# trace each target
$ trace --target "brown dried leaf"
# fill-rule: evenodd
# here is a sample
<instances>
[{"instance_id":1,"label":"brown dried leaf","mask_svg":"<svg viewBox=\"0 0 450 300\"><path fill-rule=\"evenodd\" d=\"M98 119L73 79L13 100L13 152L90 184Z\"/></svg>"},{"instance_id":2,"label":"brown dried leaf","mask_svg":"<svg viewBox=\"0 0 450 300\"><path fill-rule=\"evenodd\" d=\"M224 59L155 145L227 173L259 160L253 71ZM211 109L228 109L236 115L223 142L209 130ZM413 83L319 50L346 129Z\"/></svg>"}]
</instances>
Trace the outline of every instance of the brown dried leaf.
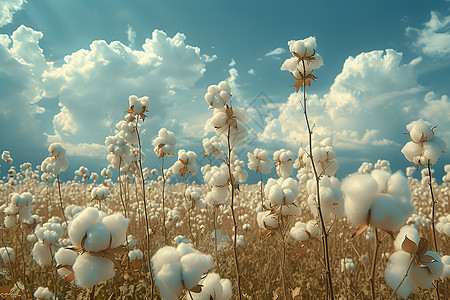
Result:
<instances>
[{"instance_id":1,"label":"brown dried leaf","mask_svg":"<svg viewBox=\"0 0 450 300\"><path fill-rule=\"evenodd\" d=\"M237 120L233 118L232 119L228 119L227 123L233 128L236 129L238 128L237 124Z\"/></svg>"},{"instance_id":2,"label":"brown dried leaf","mask_svg":"<svg viewBox=\"0 0 450 300\"><path fill-rule=\"evenodd\" d=\"M354 233L353 233L351 238L353 238L351 239L355 238L365 231L368 227L369 225L367 224L365 225L360 226Z\"/></svg>"},{"instance_id":3,"label":"brown dried leaf","mask_svg":"<svg viewBox=\"0 0 450 300\"><path fill-rule=\"evenodd\" d=\"M65 276L65 278L64 278L66 282L71 282L75 280L74 273L74 272L71 273Z\"/></svg>"},{"instance_id":4,"label":"brown dried leaf","mask_svg":"<svg viewBox=\"0 0 450 300\"><path fill-rule=\"evenodd\" d=\"M296 91L298 92L303 85L303 79L300 79L296 81L293 86L290 87L296 87Z\"/></svg>"},{"instance_id":5,"label":"brown dried leaf","mask_svg":"<svg viewBox=\"0 0 450 300\"><path fill-rule=\"evenodd\" d=\"M417 245L406 236L402 244L402 250L412 255L414 255L417 251Z\"/></svg>"},{"instance_id":6,"label":"brown dried leaf","mask_svg":"<svg viewBox=\"0 0 450 300\"><path fill-rule=\"evenodd\" d=\"M190 291L196 293L200 293L202 290L202 285L197 284L197 285L190 289Z\"/></svg>"},{"instance_id":7,"label":"brown dried leaf","mask_svg":"<svg viewBox=\"0 0 450 300\"><path fill-rule=\"evenodd\" d=\"M185 177L185 176L187 172L188 171L186 167L182 167L179 171L180 175L184 177Z\"/></svg>"},{"instance_id":8,"label":"brown dried leaf","mask_svg":"<svg viewBox=\"0 0 450 300\"><path fill-rule=\"evenodd\" d=\"M142 267L142 261L140 260L132 260L131 263L132 268L135 270L141 269Z\"/></svg>"},{"instance_id":9,"label":"brown dried leaf","mask_svg":"<svg viewBox=\"0 0 450 300\"><path fill-rule=\"evenodd\" d=\"M5 293L10 293L11 288L10 287L5 285L5 286L0 287L0 293L7 294Z\"/></svg>"},{"instance_id":10,"label":"brown dried leaf","mask_svg":"<svg viewBox=\"0 0 450 300\"><path fill-rule=\"evenodd\" d=\"M233 111L232 107L231 107L227 105L226 111L228 118L232 118L233 114Z\"/></svg>"},{"instance_id":11,"label":"brown dried leaf","mask_svg":"<svg viewBox=\"0 0 450 300\"><path fill-rule=\"evenodd\" d=\"M437 261L431 256L429 255L424 255L419 258L420 262L424 264L427 263L433 263Z\"/></svg>"},{"instance_id":12,"label":"brown dried leaf","mask_svg":"<svg viewBox=\"0 0 450 300\"><path fill-rule=\"evenodd\" d=\"M295 300L300 300L300 287L296 287L293 291L292 289L292 299Z\"/></svg>"},{"instance_id":13,"label":"brown dried leaf","mask_svg":"<svg viewBox=\"0 0 450 300\"><path fill-rule=\"evenodd\" d=\"M418 248L416 254L418 255L416 256L422 257L428 250L428 242L425 238L421 238L419 242Z\"/></svg>"},{"instance_id":14,"label":"brown dried leaf","mask_svg":"<svg viewBox=\"0 0 450 300\"><path fill-rule=\"evenodd\" d=\"M130 114L134 113L134 109L133 111L134 106L130 106L132 107L125 111L125 112Z\"/></svg>"}]
</instances>

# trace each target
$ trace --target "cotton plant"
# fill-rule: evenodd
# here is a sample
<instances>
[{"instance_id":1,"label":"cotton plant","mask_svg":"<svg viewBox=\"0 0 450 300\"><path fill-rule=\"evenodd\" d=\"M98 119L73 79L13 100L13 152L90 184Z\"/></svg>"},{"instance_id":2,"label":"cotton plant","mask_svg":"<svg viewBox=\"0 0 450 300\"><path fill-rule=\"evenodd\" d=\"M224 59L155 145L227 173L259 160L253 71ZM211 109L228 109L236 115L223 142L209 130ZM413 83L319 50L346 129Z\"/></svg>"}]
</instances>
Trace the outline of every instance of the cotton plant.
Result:
<instances>
[{"instance_id":1,"label":"cotton plant","mask_svg":"<svg viewBox=\"0 0 450 300\"><path fill-rule=\"evenodd\" d=\"M103 212L93 207L88 207L76 215L74 219L69 223L68 234L72 246L66 248L79 254L72 266L74 274L75 283L79 286L84 289L91 287L101 281L105 281L110 279L115 276L114 266L117 262L114 257L114 252L121 248L126 240L126 233L129 221L120 214L116 213L111 215L107 215Z\"/></svg>"},{"instance_id":2,"label":"cotton plant","mask_svg":"<svg viewBox=\"0 0 450 300\"><path fill-rule=\"evenodd\" d=\"M354 259L348 258L342 258L341 261L341 273L347 272L351 272L355 270L355 264L353 260Z\"/></svg>"},{"instance_id":3,"label":"cotton plant","mask_svg":"<svg viewBox=\"0 0 450 300\"><path fill-rule=\"evenodd\" d=\"M176 248L168 246L161 248L155 253L151 259L152 267L154 273L155 283L159 289L163 299L174 300L178 299L179 294L185 289L189 292L199 292L203 289L199 282L204 274L209 272L213 267L213 260L211 256L204 254L193 248L192 244L180 243Z\"/></svg>"},{"instance_id":4,"label":"cotton plant","mask_svg":"<svg viewBox=\"0 0 450 300\"><path fill-rule=\"evenodd\" d=\"M420 238L417 229L412 226L407 225L402 227L395 240L394 244L396 251L389 256L389 260L385 272L385 278L390 287L400 296L405 299L412 294L417 294L420 289L431 289L433 281L439 279L442 274L444 266L439 255L435 252L428 250L428 242L425 238Z\"/></svg>"},{"instance_id":5,"label":"cotton plant","mask_svg":"<svg viewBox=\"0 0 450 300\"><path fill-rule=\"evenodd\" d=\"M102 176L106 179L111 178L113 174L111 168L113 166L109 165L108 166L107 168L103 168L101 172L101 176Z\"/></svg>"},{"instance_id":6,"label":"cotton plant","mask_svg":"<svg viewBox=\"0 0 450 300\"><path fill-rule=\"evenodd\" d=\"M204 98L206 102L210 105L210 109L218 109L222 108L231 100L232 96L231 92L231 88L227 82L226 81L222 81L217 85L210 85L207 90L207 93L205 93Z\"/></svg>"},{"instance_id":7,"label":"cotton plant","mask_svg":"<svg viewBox=\"0 0 450 300\"><path fill-rule=\"evenodd\" d=\"M273 160L269 157L269 153L267 150L259 149L261 148L257 148L252 152L254 153L247 153L248 159L248 167L250 170L254 170L257 174L259 172L262 174L269 174L274 164Z\"/></svg>"},{"instance_id":8,"label":"cotton plant","mask_svg":"<svg viewBox=\"0 0 450 300\"><path fill-rule=\"evenodd\" d=\"M343 194L341 190L341 184L337 178L333 176L325 176L327 175L321 177L321 180L319 181L320 203L323 218L325 222L331 220L340 218L344 216L344 203ZM319 214L317 194L317 183L315 178L309 178L306 183L306 190L308 194L307 202L311 211L316 218L319 218Z\"/></svg>"},{"instance_id":9,"label":"cotton plant","mask_svg":"<svg viewBox=\"0 0 450 300\"><path fill-rule=\"evenodd\" d=\"M313 139L312 146L312 150L315 168L318 176L326 175L327 176L336 176L336 173L339 167L336 158L336 154L333 147L332 143L332 139L328 137L319 142L314 140ZM312 162L310 158L309 151L310 147L308 145L306 148L300 147L298 154L298 158L295 162L294 167L297 168L306 168L309 172L314 173Z\"/></svg>"},{"instance_id":10,"label":"cotton plant","mask_svg":"<svg viewBox=\"0 0 450 300\"><path fill-rule=\"evenodd\" d=\"M1 156L4 161L10 164L14 161L13 160L11 157L10 151L5 150L2 152L2 156Z\"/></svg>"},{"instance_id":11,"label":"cotton plant","mask_svg":"<svg viewBox=\"0 0 450 300\"><path fill-rule=\"evenodd\" d=\"M38 225L35 230L35 234L38 239L34 245L32 252L33 259L42 267L44 267L52 264L54 255L56 251L61 245L60 243L63 232L63 228L59 222L51 222L53 220L49 220L50 222L44 223L42 226Z\"/></svg>"},{"instance_id":12,"label":"cotton plant","mask_svg":"<svg viewBox=\"0 0 450 300\"><path fill-rule=\"evenodd\" d=\"M435 127L432 127L430 122L420 119L406 125L406 129L408 130L411 141L404 146L401 151L409 161L416 165L421 166L434 165L446 148L445 142L439 137L435 135Z\"/></svg>"},{"instance_id":13,"label":"cotton plant","mask_svg":"<svg viewBox=\"0 0 450 300\"><path fill-rule=\"evenodd\" d=\"M224 153L221 149L223 145L219 138L217 136L213 136L210 138L204 138L202 141L202 145L204 149L204 156L213 155L216 159L220 159L224 158Z\"/></svg>"},{"instance_id":14,"label":"cotton plant","mask_svg":"<svg viewBox=\"0 0 450 300\"><path fill-rule=\"evenodd\" d=\"M90 173L87 167L83 166L80 166L78 170L75 171L75 174L81 177L81 180L84 182L86 182L87 178L89 177Z\"/></svg>"},{"instance_id":15,"label":"cotton plant","mask_svg":"<svg viewBox=\"0 0 450 300\"><path fill-rule=\"evenodd\" d=\"M7 228L12 228L15 224L20 223L27 223L32 217L31 211L36 203L36 201L32 195L27 192L21 194L15 193L10 194L11 200L7 205L3 205L1 209L5 215L4 222L4 226Z\"/></svg>"},{"instance_id":16,"label":"cotton plant","mask_svg":"<svg viewBox=\"0 0 450 300\"><path fill-rule=\"evenodd\" d=\"M167 155L168 156L172 156L174 153L176 146L176 139L174 133L163 128L161 128L158 133L158 135L152 142L153 148L154 146L154 151L158 158L163 158Z\"/></svg>"},{"instance_id":17,"label":"cotton plant","mask_svg":"<svg viewBox=\"0 0 450 300\"><path fill-rule=\"evenodd\" d=\"M295 179L291 178L286 178L286 179L282 177L276 180L270 177L265 186L264 191L267 199L265 202L266 207L274 212L278 213L282 215L291 215L296 216L300 215L301 211L297 204L295 202L296 198L299 193L298 183Z\"/></svg>"},{"instance_id":18,"label":"cotton plant","mask_svg":"<svg viewBox=\"0 0 450 300\"><path fill-rule=\"evenodd\" d=\"M49 146L48 150L50 154L41 164L40 168L42 172L50 174L56 177L61 172L66 170L68 166L68 160L64 157L67 151L58 143L54 143Z\"/></svg>"},{"instance_id":19,"label":"cotton plant","mask_svg":"<svg viewBox=\"0 0 450 300\"><path fill-rule=\"evenodd\" d=\"M316 220L311 220L306 223L304 223L300 221L296 222L294 226L290 228L290 236L296 240L303 242L307 241L310 239L315 238L319 235L320 229L318 225Z\"/></svg>"},{"instance_id":20,"label":"cotton plant","mask_svg":"<svg viewBox=\"0 0 450 300\"><path fill-rule=\"evenodd\" d=\"M410 200L410 192L408 182L404 175L399 171L393 174L389 172L379 169L375 169L371 173L361 174L355 173L345 178L342 182L341 187L344 197L344 208L345 214L349 221L356 225L366 226L371 225L375 227L389 232L398 230L412 213L414 208Z\"/></svg>"},{"instance_id":21,"label":"cotton plant","mask_svg":"<svg viewBox=\"0 0 450 300\"><path fill-rule=\"evenodd\" d=\"M196 174L198 170L198 166L196 162L197 160L197 156L195 152L191 151L187 151L187 153L184 149L180 149L178 152L178 159L174 164L172 167L172 172L175 174L179 174L184 177L185 177L188 172L192 176Z\"/></svg>"},{"instance_id":22,"label":"cotton plant","mask_svg":"<svg viewBox=\"0 0 450 300\"><path fill-rule=\"evenodd\" d=\"M273 161L275 162L276 172L280 177L281 178L287 178L291 176L293 172L293 168L294 154L289 150L282 149L275 151L273 155Z\"/></svg>"}]
</instances>

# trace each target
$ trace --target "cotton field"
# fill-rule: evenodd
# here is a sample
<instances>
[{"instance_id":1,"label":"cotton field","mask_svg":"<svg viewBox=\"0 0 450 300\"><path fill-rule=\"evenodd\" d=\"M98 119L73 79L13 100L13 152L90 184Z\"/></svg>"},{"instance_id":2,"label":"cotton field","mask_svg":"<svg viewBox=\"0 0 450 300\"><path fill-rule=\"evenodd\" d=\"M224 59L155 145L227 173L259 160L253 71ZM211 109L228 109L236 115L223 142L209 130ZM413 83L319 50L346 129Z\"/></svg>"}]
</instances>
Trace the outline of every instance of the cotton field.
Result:
<instances>
[{"instance_id":1,"label":"cotton field","mask_svg":"<svg viewBox=\"0 0 450 300\"><path fill-rule=\"evenodd\" d=\"M388 158L362 163L355 173L338 178L339 160L331 137L320 139L314 135L314 125L309 118L307 93L319 80L314 73L324 62L314 36L288 42L289 55L279 67L293 76L292 88L301 98L302 115L308 131L308 143L293 150L282 149L272 152L259 148L244 154L238 152L249 132L247 111L234 101L232 86L224 80L204 88L205 110L211 113L205 126L215 134L202 140L203 153L179 148L174 132L161 127L155 137L144 139L141 126L157 112L149 111L150 95L131 95L123 101L124 118L116 124L113 134L105 137L108 165L98 174L78 165L74 180L60 181L60 175L72 161L61 143L49 144L48 154L38 166L14 160L14 149L2 149L2 164L10 165L9 171L0 183L0 213L2 220L0 247L0 293L3 299L214 299L450 299L450 253L450 163L439 160L447 145L432 120L419 119L396 129L400 132L407 131L401 143L405 169L393 171ZM157 161L159 168L150 170L142 165L147 160ZM255 184L247 184L248 175L255 172L261 181ZM447 174L441 179L432 175L439 168ZM153 152L143 151L143 143L152 145ZM200 165L200 156L208 157L207 163ZM177 158L174 164L167 162L168 156ZM191 181L195 174L202 182Z\"/></svg>"}]
</instances>

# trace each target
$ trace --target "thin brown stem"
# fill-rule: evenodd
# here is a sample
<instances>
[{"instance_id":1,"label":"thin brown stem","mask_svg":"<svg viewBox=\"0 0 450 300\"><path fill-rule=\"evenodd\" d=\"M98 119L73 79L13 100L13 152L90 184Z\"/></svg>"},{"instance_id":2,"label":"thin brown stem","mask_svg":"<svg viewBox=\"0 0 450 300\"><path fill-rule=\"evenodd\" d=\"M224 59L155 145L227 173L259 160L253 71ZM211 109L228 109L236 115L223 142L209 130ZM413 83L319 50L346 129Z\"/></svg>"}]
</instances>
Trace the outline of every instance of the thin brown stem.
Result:
<instances>
[{"instance_id":1,"label":"thin brown stem","mask_svg":"<svg viewBox=\"0 0 450 300\"><path fill-rule=\"evenodd\" d=\"M436 221L435 222L436 206L437 202L434 197L433 184L430 159L429 161L428 159L428 166L427 164L428 172L428 182L430 190L432 202L432 218L431 222L432 226L432 233L433 237L434 249L436 253L440 253L439 252L437 241L435 225ZM437 279L436 284L436 289L437 299L440 300L439 285L439 279Z\"/></svg>"},{"instance_id":2,"label":"thin brown stem","mask_svg":"<svg viewBox=\"0 0 450 300\"><path fill-rule=\"evenodd\" d=\"M378 231L377 228L374 228L375 234L375 241L376 245L375 246L374 255L372 259L372 265L370 281L371 287L371 291L372 299L375 300L376 298L376 289L375 284L376 274L376 270L377 258L379 249L381 242L379 239L378 235Z\"/></svg>"},{"instance_id":3,"label":"thin brown stem","mask_svg":"<svg viewBox=\"0 0 450 300\"><path fill-rule=\"evenodd\" d=\"M58 191L59 195L60 205L61 213L66 225L66 230L68 230L68 223L64 212L62 196L60 184L59 173L57 176Z\"/></svg>"},{"instance_id":4,"label":"thin brown stem","mask_svg":"<svg viewBox=\"0 0 450 300\"><path fill-rule=\"evenodd\" d=\"M164 244L166 245L168 244L167 237L166 227L165 222L166 224L165 207L165 188L166 180L164 172L164 155L162 158L161 168L161 172L163 180L162 191L162 200L163 218L163 224L162 224L164 236Z\"/></svg>"},{"instance_id":5,"label":"thin brown stem","mask_svg":"<svg viewBox=\"0 0 450 300\"><path fill-rule=\"evenodd\" d=\"M397 292L400 288L403 283L407 277L410 269L412 265L414 260L414 256L411 256L410 262L403 278L393 293L390 297L389 300L393 298L393 297Z\"/></svg>"}]
</instances>

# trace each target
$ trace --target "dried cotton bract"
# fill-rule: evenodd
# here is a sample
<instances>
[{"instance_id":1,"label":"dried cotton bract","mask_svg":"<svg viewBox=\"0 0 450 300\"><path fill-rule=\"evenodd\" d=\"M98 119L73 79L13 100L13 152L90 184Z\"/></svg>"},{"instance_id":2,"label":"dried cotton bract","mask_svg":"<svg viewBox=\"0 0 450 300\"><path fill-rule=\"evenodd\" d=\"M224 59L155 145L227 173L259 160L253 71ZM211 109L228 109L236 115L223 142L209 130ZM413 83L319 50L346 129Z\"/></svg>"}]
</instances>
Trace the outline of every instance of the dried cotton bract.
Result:
<instances>
[{"instance_id":1,"label":"dried cotton bract","mask_svg":"<svg viewBox=\"0 0 450 300\"><path fill-rule=\"evenodd\" d=\"M230 280L226 279L221 279L219 275L215 273L208 273L206 277L199 281L199 283L202 287L202 291L199 293L192 293L193 300L227 300L231 299L232 295L232 285Z\"/></svg>"}]
</instances>

